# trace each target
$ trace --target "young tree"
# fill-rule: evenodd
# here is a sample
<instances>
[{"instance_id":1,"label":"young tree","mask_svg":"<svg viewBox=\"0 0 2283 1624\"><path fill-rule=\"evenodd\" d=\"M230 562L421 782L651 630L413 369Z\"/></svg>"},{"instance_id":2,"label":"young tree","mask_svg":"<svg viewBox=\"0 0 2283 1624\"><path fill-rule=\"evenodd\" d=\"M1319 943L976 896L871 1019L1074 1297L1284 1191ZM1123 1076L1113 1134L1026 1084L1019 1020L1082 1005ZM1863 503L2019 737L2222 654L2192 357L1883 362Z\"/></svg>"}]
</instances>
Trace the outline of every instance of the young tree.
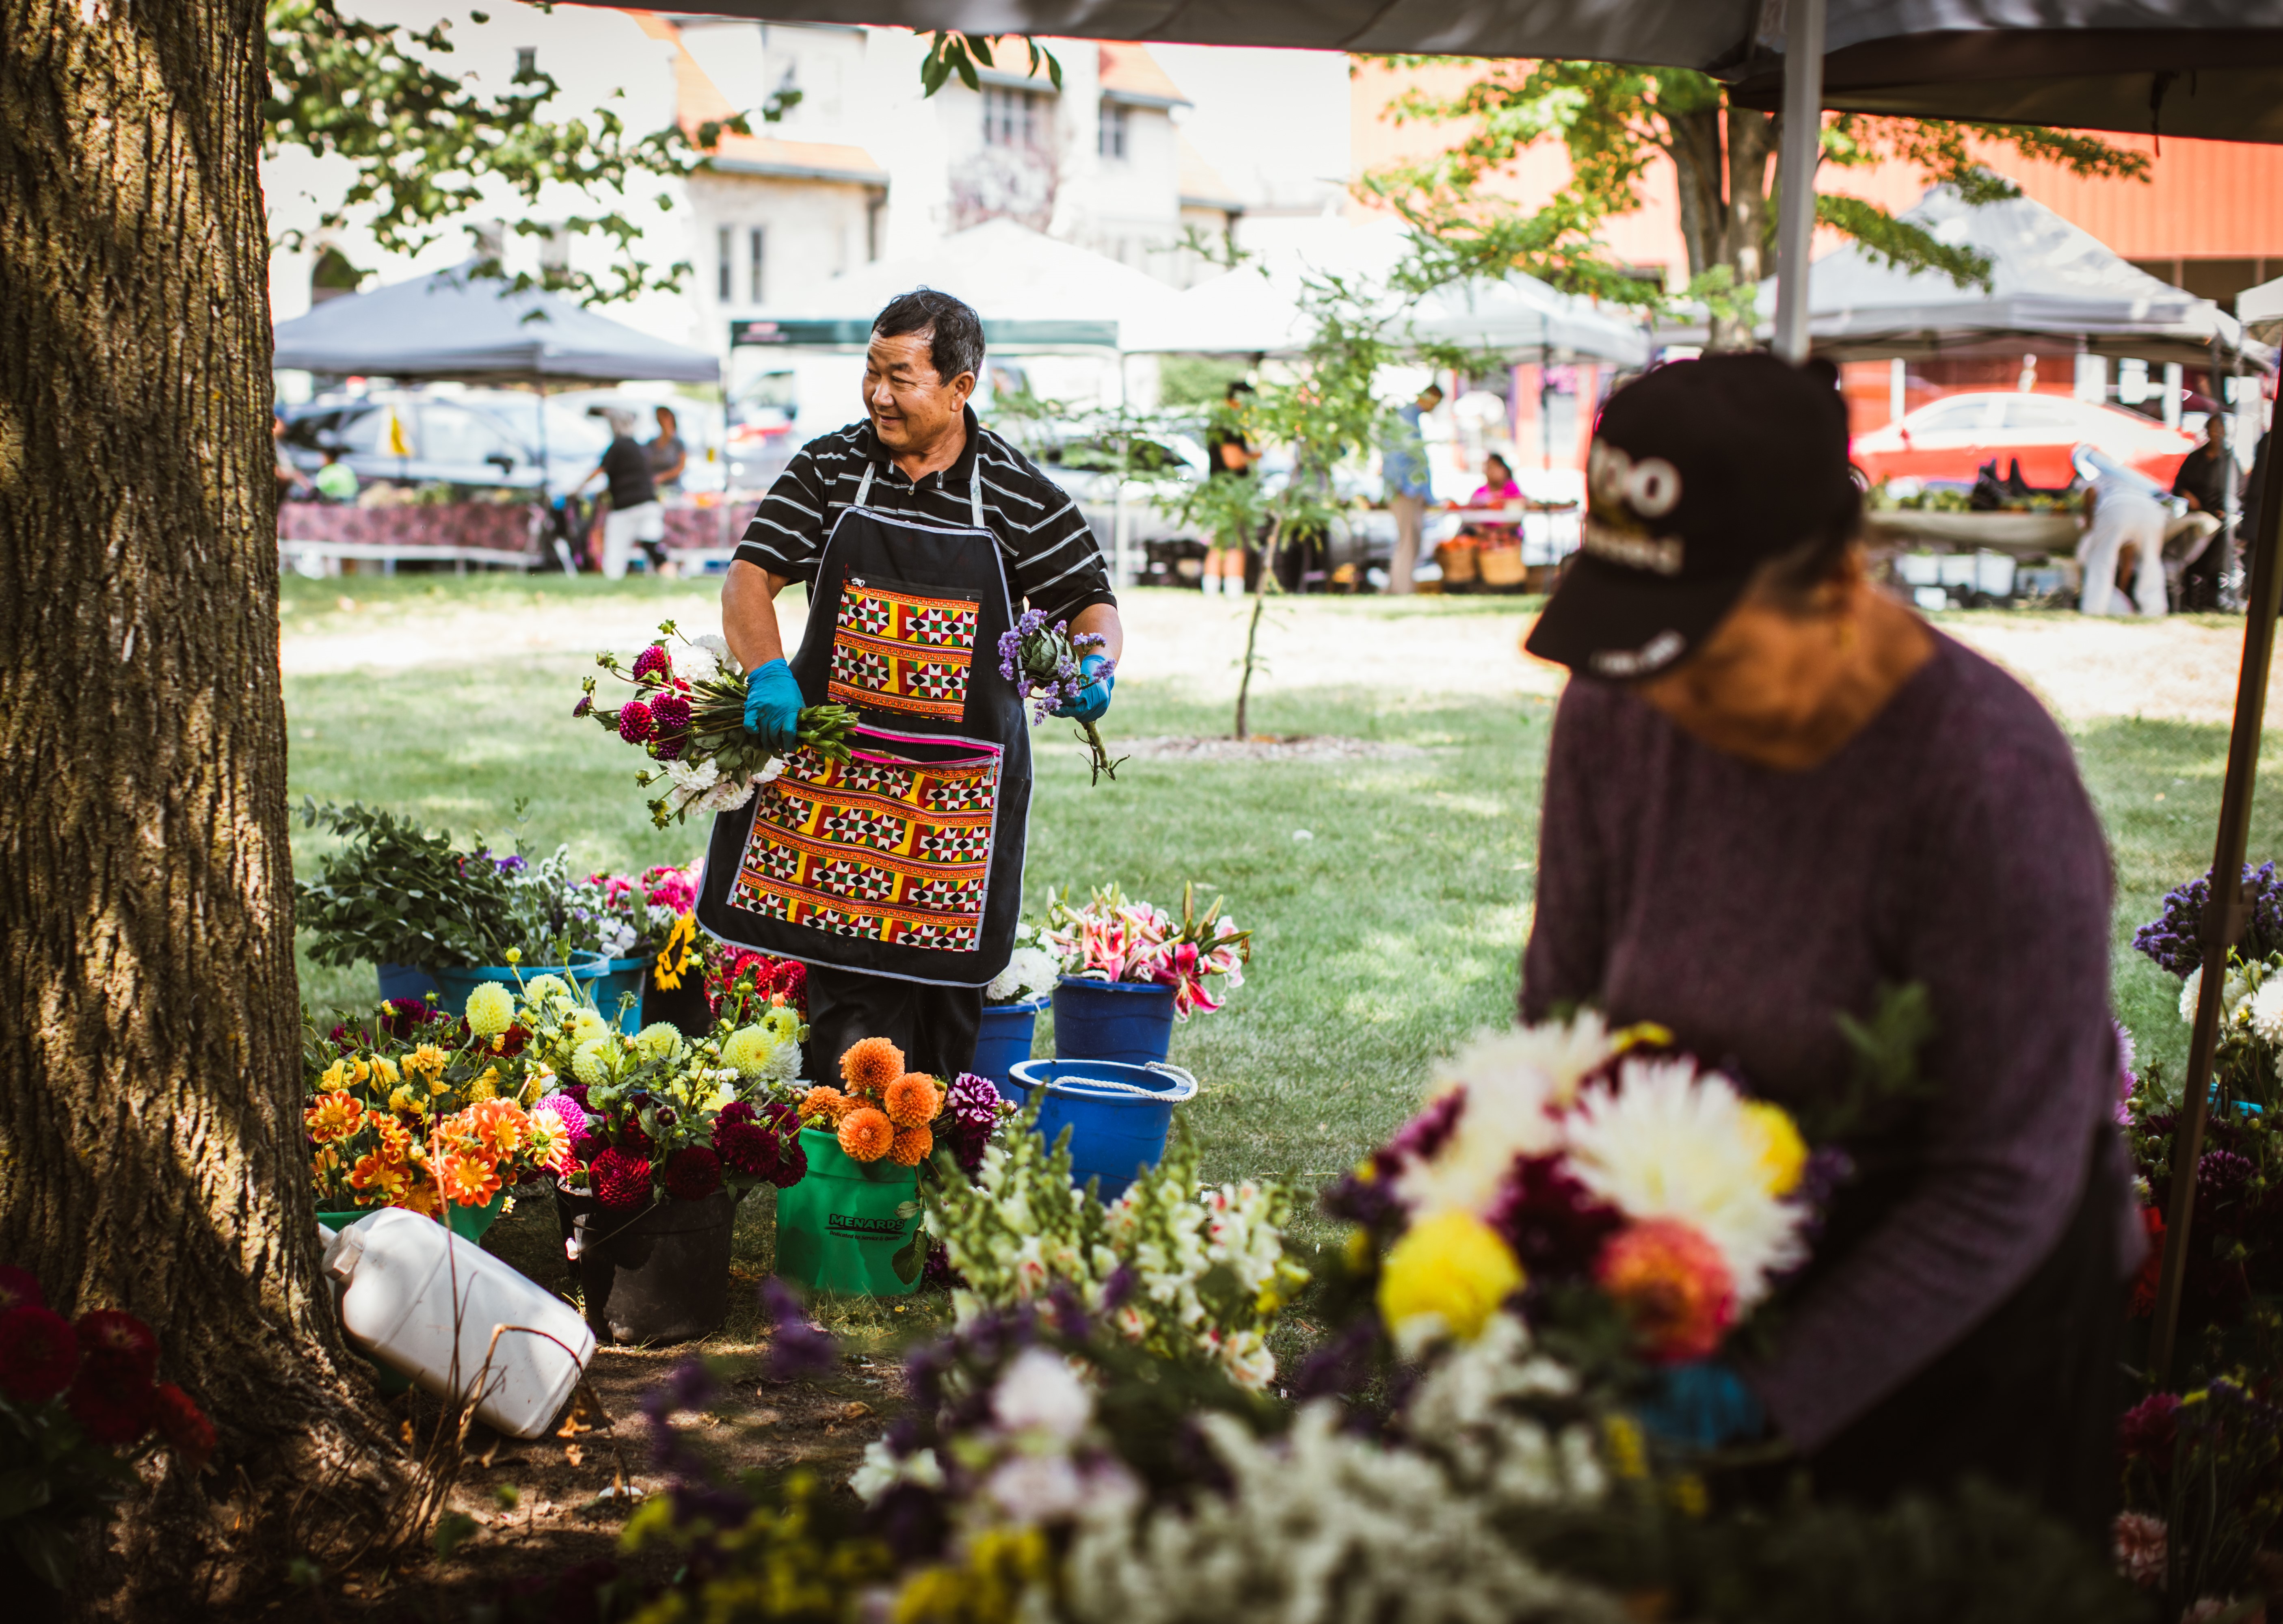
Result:
<instances>
[{"instance_id":1,"label":"young tree","mask_svg":"<svg viewBox=\"0 0 2283 1624\"><path fill-rule=\"evenodd\" d=\"M66 1311L123 1307L158 1331L166 1367L216 1423L222 1450L202 1482L162 1455L147 1471L88 1581L113 1616L139 1620L231 1611L301 1558L327 1564L384 1540L410 1470L339 1341L319 1267L302 1131L283 706L277 650L276 487L269 443L268 243L257 179L266 43L259 0L144 5L0 0L0 1257L32 1270Z\"/></svg>"},{"instance_id":2,"label":"young tree","mask_svg":"<svg viewBox=\"0 0 2283 1624\"><path fill-rule=\"evenodd\" d=\"M1780 119L1732 105L1719 81L1686 70L1554 60L1469 62L1480 75L1453 96L1411 89L1390 105L1396 122L1472 121L1475 128L1443 154L1376 173L1365 183L1425 235L1425 266L1442 277L1517 269L1568 289L1631 305L1662 303L1662 293L1615 261L1599 234L1605 222L1643 207L1642 183L1660 158L1673 165L1690 277L1686 296L1710 308L1714 349L1751 346L1756 285L1773 270ZM1975 203L2016 196L2020 189L1977 162L1975 143L1999 144L2081 175L2146 179L2147 158L2088 136L2032 127L1952 123L1841 113L1824 123L1821 161L1852 168L1897 159L1915 166L1927 183L1950 183ZM1987 281L1989 265L1974 251L1946 244L1867 200L1819 194L1815 217L1894 264L1945 273L1960 287ZM1526 210L1487 192L1484 185L1531 145L1559 139L1569 152L1571 178L1540 207ZM1439 59L1397 57L1397 66Z\"/></svg>"}]
</instances>

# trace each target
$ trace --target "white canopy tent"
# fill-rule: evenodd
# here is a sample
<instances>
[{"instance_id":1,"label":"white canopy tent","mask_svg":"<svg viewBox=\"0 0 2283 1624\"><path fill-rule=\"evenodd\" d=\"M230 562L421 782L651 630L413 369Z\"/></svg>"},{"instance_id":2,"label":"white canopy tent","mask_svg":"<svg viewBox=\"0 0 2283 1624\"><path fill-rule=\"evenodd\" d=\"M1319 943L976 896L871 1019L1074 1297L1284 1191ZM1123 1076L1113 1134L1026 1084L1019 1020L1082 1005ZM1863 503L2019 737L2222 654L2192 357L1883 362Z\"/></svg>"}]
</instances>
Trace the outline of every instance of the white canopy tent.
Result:
<instances>
[{"instance_id":1,"label":"white canopy tent","mask_svg":"<svg viewBox=\"0 0 2283 1624\"><path fill-rule=\"evenodd\" d=\"M2270 344L2283 342L2283 278L2277 278L2247 290L2238 296L2236 316L2251 336Z\"/></svg>"}]
</instances>

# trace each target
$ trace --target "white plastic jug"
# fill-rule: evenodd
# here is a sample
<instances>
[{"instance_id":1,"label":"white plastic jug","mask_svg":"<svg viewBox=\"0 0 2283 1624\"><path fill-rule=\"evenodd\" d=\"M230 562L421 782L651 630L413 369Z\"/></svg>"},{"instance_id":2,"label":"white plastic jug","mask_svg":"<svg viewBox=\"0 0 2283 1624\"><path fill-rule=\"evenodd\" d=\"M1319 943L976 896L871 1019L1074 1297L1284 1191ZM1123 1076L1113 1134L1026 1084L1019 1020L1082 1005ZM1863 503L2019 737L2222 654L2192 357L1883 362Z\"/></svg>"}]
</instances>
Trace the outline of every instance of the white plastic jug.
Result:
<instances>
[{"instance_id":1,"label":"white plastic jug","mask_svg":"<svg viewBox=\"0 0 2283 1624\"><path fill-rule=\"evenodd\" d=\"M501 1433L521 1438L539 1437L566 1402L595 1351L594 1333L573 1309L502 1261L452 1233L443 1224L406 1210L390 1207L341 1229L325 1248L324 1268L344 1287L339 1304L344 1330L352 1345L424 1389L448 1401L480 1390L477 1417Z\"/></svg>"}]
</instances>

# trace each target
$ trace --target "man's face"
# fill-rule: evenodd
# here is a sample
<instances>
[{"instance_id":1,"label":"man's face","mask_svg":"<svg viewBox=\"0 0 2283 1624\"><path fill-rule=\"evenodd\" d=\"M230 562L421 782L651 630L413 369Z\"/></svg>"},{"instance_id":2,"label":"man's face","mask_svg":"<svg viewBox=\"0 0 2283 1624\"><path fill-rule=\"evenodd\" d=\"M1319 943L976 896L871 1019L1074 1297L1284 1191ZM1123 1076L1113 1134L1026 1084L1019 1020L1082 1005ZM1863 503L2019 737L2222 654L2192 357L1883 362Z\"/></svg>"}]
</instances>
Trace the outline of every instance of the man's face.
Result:
<instances>
[{"instance_id":1,"label":"man's face","mask_svg":"<svg viewBox=\"0 0 2283 1624\"><path fill-rule=\"evenodd\" d=\"M1431 411L1439 405L1443 395L1438 388L1430 388L1420 394L1416 399L1415 404L1423 412Z\"/></svg>"},{"instance_id":2,"label":"man's face","mask_svg":"<svg viewBox=\"0 0 2283 1624\"><path fill-rule=\"evenodd\" d=\"M932 359L932 333L922 332L890 337L874 333L868 347L864 383L864 400L877 437L891 452L925 452L962 425L963 408L977 382L970 371L946 382L938 376Z\"/></svg>"},{"instance_id":3,"label":"man's face","mask_svg":"<svg viewBox=\"0 0 2283 1624\"><path fill-rule=\"evenodd\" d=\"M1844 662L1847 646L1836 629L1851 613L1863 587L1853 571L1816 592L1818 613L1796 613L1749 593L1687 660L1669 672L1633 685L1640 697L1686 730L1716 748L1749 758L1797 734L1824 706Z\"/></svg>"},{"instance_id":4,"label":"man's face","mask_svg":"<svg viewBox=\"0 0 2283 1624\"><path fill-rule=\"evenodd\" d=\"M2214 412L2209 418L2206 427L2206 437L2208 444L2215 449L2224 447L2226 438L2227 423L2224 413Z\"/></svg>"}]
</instances>

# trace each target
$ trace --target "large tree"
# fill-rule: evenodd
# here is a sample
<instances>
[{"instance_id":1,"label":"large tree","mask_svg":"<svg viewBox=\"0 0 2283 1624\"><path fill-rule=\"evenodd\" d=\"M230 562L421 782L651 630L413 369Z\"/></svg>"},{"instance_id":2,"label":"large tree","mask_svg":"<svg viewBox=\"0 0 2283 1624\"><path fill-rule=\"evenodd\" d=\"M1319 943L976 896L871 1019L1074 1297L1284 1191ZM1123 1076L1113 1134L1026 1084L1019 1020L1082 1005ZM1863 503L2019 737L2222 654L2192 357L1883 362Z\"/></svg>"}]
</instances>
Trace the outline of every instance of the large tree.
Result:
<instances>
[{"instance_id":1,"label":"large tree","mask_svg":"<svg viewBox=\"0 0 2283 1624\"><path fill-rule=\"evenodd\" d=\"M1387 114L1397 121L1465 122L1467 130L1446 152L1367 176L1367 184L1423 231L1430 271L1447 274L1516 268L1568 288L1634 305L1661 303L1664 292L1617 262L1600 234L1607 220L1644 207L1643 184L1660 160L1671 164L1690 277L1686 294L1710 309L1714 348L1744 347L1752 342L1751 295L1773 269L1780 118L1731 104L1722 83L1697 72L1589 62L1485 60L1464 64L1475 76L1455 94L1414 87L1393 99ZM2031 127L1940 122L1846 113L1826 120L1821 161L1847 168L1900 160L1914 166L1926 183L1948 183L1977 203L2018 195L2018 188L1979 162L1981 152L1995 146L2082 175L2146 178L2147 157L2084 135ZM1944 243L1864 199L1819 192L1816 218L1897 265L1942 272L1963 287L1985 280L1990 268L1973 251ZM1498 194L1492 184L1528 147L1557 140L1568 150L1570 179L1538 208L1525 208ZM1399 58L1399 66L1449 60Z\"/></svg>"},{"instance_id":2,"label":"large tree","mask_svg":"<svg viewBox=\"0 0 2283 1624\"><path fill-rule=\"evenodd\" d=\"M383 1535L409 1464L360 1403L371 1389L348 1370L319 1269L302 1136L269 403L268 246L258 182L266 46L261 0L0 0L0 1257L34 1270L59 1307L124 1307L158 1330L165 1366L217 1424L222 1450L203 1482L160 1456L87 1581L115 1616L147 1620L231 1608L301 1557L326 1562Z\"/></svg>"}]
</instances>

